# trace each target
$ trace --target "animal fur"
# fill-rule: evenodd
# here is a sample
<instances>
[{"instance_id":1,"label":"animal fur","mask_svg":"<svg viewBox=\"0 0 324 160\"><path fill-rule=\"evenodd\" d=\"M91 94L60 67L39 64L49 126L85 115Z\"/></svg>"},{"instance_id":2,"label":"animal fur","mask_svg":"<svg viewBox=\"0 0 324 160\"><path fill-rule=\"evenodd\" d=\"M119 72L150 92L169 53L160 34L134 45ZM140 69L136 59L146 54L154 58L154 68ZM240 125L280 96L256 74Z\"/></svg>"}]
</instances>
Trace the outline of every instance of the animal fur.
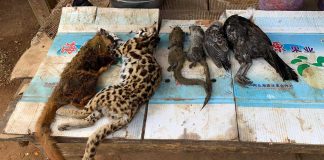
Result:
<instances>
[{"instance_id":1,"label":"animal fur","mask_svg":"<svg viewBox=\"0 0 324 160\"><path fill-rule=\"evenodd\" d=\"M51 131L50 126L55 117L56 112L62 105L72 104L79 107L83 107L87 103L89 99L93 97L96 92L95 88L100 74L106 70L111 64L115 63L115 57L111 54L110 50L116 46L116 42L113 37L108 34L105 30L101 29L98 33L84 45L72 60L64 69L61 75L61 78L45 106L36 124L35 134L36 138L43 147L48 158L52 160L63 160L64 158L55 144L55 141L50 137Z\"/></svg>"}]
</instances>

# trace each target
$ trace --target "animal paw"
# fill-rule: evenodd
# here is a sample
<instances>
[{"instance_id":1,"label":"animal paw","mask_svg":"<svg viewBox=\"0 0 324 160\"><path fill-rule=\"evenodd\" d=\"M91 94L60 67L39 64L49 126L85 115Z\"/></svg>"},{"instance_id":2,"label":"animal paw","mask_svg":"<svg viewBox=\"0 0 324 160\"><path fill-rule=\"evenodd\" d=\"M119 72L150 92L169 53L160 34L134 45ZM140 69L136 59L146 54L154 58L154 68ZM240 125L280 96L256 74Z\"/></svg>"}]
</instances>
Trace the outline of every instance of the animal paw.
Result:
<instances>
[{"instance_id":1,"label":"animal paw","mask_svg":"<svg viewBox=\"0 0 324 160\"><path fill-rule=\"evenodd\" d=\"M192 62L189 66L190 69L196 66L196 65L195 61L193 64Z\"/></svg>"},{"instance_id":2,"label":"animal paw","mask_svg":"<svg viewBox=\"0 0 324 160\"><path fill-rule=\"evenodd\" d=\"M69 129L70 126L67 124L62 124L58 126L58 130L60 131L64 131Z\"/></svg>"}]
</instances>

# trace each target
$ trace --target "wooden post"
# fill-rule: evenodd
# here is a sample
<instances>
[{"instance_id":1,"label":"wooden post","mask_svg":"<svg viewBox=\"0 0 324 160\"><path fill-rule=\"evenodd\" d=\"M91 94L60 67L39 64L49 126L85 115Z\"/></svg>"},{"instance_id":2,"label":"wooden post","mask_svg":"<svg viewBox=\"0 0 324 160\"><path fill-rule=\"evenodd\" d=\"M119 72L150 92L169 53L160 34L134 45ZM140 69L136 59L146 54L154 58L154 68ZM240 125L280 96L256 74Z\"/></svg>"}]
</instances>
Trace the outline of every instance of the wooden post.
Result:
<instances>
[{"instance_id":1,"label":"wooden post","mask_svg":"<svg viewBox=\"0 0 324 160\"><path fill-rule=\"evenodd\" d=\"M29 3L41 27L42 26L43 26L47 17L50 15L50 9L55 6L56 2L56 0L28 0Z\"/></svg>"}]
</instances>

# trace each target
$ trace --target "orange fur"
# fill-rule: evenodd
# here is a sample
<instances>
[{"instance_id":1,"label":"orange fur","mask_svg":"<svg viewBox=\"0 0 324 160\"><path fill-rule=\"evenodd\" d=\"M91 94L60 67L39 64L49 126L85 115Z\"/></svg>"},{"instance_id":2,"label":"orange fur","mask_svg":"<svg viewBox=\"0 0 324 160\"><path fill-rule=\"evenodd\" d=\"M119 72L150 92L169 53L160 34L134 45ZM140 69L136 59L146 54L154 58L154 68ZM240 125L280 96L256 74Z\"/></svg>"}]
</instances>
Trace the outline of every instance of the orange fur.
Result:
<instances>
[{"instance_id":1,"label":"orange fur","mask_svg":"<svg viewBox=\"0 0 324 160\"><path fill-rule=\"evenodd\" d=\"M50 126L55 117L57 110L62 106L69 104L73 104L82 108L87 103L89 99L93 97L96 92L95 88L100 74L109 66L115 62L114 57L110 51L110 49L116 46L114 39L103 30L102 30L86 43L86 45L82 47L78 53L65 68L61 75L61 78L45 106L36 124L35 131L35 136L38 141L43 147L48 158L52 160L64 160L64 157L58 148L54 139L50 136L52 132Z\"/></svg>"}]
</instances>

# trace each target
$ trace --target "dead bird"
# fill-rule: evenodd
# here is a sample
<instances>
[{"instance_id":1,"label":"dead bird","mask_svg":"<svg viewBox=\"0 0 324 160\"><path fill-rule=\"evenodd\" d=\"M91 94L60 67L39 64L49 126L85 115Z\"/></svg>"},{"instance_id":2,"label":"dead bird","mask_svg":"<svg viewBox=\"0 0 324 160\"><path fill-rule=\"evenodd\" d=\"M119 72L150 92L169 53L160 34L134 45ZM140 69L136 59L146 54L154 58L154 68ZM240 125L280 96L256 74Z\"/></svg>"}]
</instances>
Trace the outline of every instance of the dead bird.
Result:
<instances>
[{"instance_id":1,"label":"dead bird","mask_svg":"<svg viewBox=\"0 0 324 160\"><path fill-rule=\"evenodd\" d=\"M227 71L229 70L231 66L229 58L230 51L228 47L228 44L223 32L222 23L218 22L214 22L205 32L205 34L203 46L205 52L207 56L211 58L211 59L218 68L222 68L222 67Z\"/></svg>"},{"instance_id":2,"label":"dead bird","mask_svg":"<svg viewBox=\"0 0 324 160\"><path fill-rule=\"evenodd\" d=\"M197 63L200 63L204 68L204 73L206 77L204 82L203 85L201 84L204 88L206 93L206 97L204 102L203 107L207 104L211 96L212 88L212 84L210 78L209 68L207 63L206 61L206 57L203 49L204 33L203 29L199 26L193 25L189 27L190 33L190 45L189 50L190 51L186 52L186 58L191 62L192 62L189 66L189 68L195 67Z\"/></svg>"},{"instance_id":3,"label":"dead bird","mask_svg":"<svg viewBox=\"0 0 324 160\"><path fill-rule=\"evenodd\" d=\"M71 61L64 69L60 76L61 76L60 80L55 87L53 92L49 98L39 118L36 123L35 132L36 139L44 148L46 155L53 160L61 160L65 159L58 149L54 140L50 137L51 131L50 126L55 117L57 111L60 107L69 104L73 104L74 106L83 107L95 95L98 78L102 72L104 72L111 64L115 63L115 58L111 50L115 48L116 44L116 41L109 33L102 29L96 35L85 44Z\"/></svg>"},{"instance_id":4,"label":"dead bird","mask_svg":"<svg viewBox=\"0 0 324 160\"><path fill-rule=\"evenodd\" d=\"M228 18L225 22L223 27L225 34L230 46L234 51L235 57L241 65L235 77L235 81L239 83L240 85L245 86L253 83L250 79L246 77L248 71L252 65L252 60L259 58L264 58L279 74L284 80L293 80L298 81L298 77L294 70L285 63L277 54L273 49L271 41L265 33L256 25L249 20L243 17L237 15L233 15Z\"/></svg>"}]
</instances>

